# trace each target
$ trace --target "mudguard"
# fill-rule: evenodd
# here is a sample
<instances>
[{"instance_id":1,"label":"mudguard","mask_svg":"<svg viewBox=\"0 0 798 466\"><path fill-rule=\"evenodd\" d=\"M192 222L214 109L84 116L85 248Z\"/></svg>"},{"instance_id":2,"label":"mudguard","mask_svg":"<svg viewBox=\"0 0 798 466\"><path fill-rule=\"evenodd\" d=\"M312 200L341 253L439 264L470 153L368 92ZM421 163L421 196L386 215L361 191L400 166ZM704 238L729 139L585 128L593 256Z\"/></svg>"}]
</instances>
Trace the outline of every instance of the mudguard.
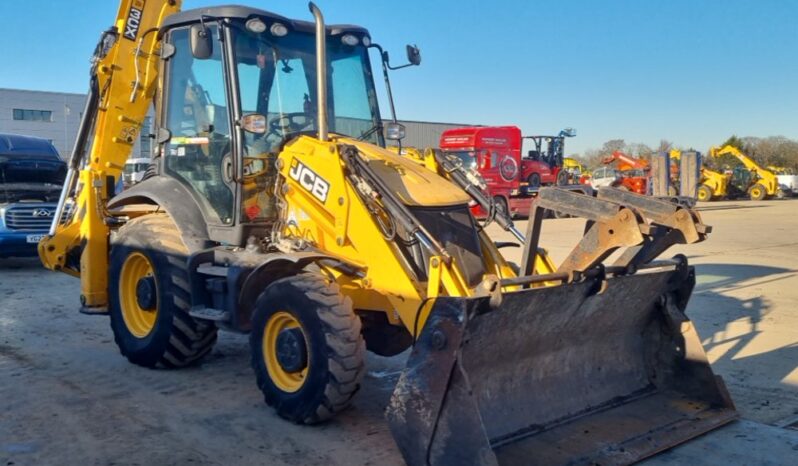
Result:
<instances>
[{"instance_id":1,"label":"mudguard","mask_svg":"<svg viewBox=\"0 0 798 466\"><path fill-rule=\"evenodd\" d=\"M144 180L119 194L109 201L108 208L110 210L133 204L145 204L158 205L169 214L177 226L187 247L193 252L207 248L211 246L206 222L201 210L191 193L183 184L173 178L157 176Z\"/></svg>"}]
</instances>

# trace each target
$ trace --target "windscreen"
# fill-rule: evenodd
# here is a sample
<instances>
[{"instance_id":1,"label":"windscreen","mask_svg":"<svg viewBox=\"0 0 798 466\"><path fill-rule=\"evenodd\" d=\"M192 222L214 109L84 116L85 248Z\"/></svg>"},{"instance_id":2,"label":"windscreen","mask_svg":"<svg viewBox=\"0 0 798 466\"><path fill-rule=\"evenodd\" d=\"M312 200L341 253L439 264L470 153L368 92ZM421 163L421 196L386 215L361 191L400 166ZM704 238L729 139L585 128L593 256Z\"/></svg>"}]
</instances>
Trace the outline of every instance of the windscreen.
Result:
<instances>
[{"instance_id":1,"label":"windscreen","mask_svg":"<svg viewBox=\"0 0 798 466\"><path fill-rule=\"evenodd\" d=\"M463 167L467 169L477 169L477 159L475 151L446 151L446 154L454 156L458 158L461 162Z\"/></svg>"},{"instance_id":2,"label":"windscreen","mask_svg":"<svg viewBox=\"0 0 798 466\"><path fill-rule=\"evenodd\" d=\"M255 34L243 29L235 30L235 58L238 74L242 113L258 113L267 116L267 133L263 135L247 134L247 147L259 152L273 152L287 139L298 133L317 131L316 58L314 35L293 31L282 37L275 37L268 33ZM328 74L328 119L330 132L366 140L375 144L382 144L381 122L366 48L361 45L351 46L343 44L341 37L331 36L327 42Z\"/></svg>"}]
</instances>

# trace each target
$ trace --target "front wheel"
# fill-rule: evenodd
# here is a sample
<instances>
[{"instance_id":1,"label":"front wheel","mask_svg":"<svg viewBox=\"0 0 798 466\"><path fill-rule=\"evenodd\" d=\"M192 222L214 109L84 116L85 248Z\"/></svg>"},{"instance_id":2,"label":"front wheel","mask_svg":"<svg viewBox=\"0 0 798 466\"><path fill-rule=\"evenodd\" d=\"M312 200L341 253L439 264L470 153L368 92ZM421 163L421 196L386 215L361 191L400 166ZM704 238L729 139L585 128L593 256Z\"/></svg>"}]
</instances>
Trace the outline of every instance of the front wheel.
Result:
<instances>
[{"instance_id":1,"label":"front wheel","mask_svg":"<svg viewBox=\"0 0 798 466\"><path fill-rule=\"evenodd\" d=\"M712 190L709 186L705 185L701 185L698 189L697 193L697 197L698 201L706 202L712 200Z\"/></svg>"},{"instance_id":2,"label":"front wheel","mask_svg":"<svg viewBox=\"0 0 798 466\"><path fill-rule=\"evenodd\" d=\"M749 191L749 195L751 200L759 201L765 199L767 194L766 189L760 184L755 184Z\"/></svg>"},{"instance_id":3,"label":"front wheel","mask_svg":"<svg viewBox=\"0 0 798 466\"><path fill-rule=\"evenodd\" d=\"M346 408L359 387L365 366L365 345L361 332L361 322L353 312L351 299L341 296L338 286L315 274L307 273L275 281L264 290L256 301L250 338L251 362L266 403L275 409L278 415L295 423L310 424L321 422Z\"/></svg>"},{"instance_id":4,"label":"front wheel","mask_svg":"<svg viewBox=\"0 0 798 466\"><path fill-rule=\"evenodd\" d=\"M531 188L537 188L541 186L541 178L539 174L537 173L533 173L529 175L528 180L528 186Z\"/></svg>"}]
</instances>

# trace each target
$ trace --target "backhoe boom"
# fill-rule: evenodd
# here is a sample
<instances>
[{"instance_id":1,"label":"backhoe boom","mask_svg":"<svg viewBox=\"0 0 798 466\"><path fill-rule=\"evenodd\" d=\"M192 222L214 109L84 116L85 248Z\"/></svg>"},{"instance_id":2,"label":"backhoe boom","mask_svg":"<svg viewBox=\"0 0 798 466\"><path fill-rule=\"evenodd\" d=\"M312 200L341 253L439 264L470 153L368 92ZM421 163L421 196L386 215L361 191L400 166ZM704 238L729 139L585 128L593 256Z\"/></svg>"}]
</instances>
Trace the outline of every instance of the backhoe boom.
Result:
<instances>
[{"instance_id":1,"label":"backhoe boom","mask_svg":"<svg viewBox=\"0 0 798 466\"><path fill-rule=\"evenodd\" d=\"M104 312L107 303L108 251L109 231L105 206L140 133L146 115L151 106L158 79L158 61L160 53L158 30L164 19L180 10L181 0L121 0L114 27L103 33L92 60L90 88L78 135L69 163L69 170L49 236L39 243L39 255L46 268L65 272L81 278L81 303L87 312Z\"/></svg>"}]
</instances>

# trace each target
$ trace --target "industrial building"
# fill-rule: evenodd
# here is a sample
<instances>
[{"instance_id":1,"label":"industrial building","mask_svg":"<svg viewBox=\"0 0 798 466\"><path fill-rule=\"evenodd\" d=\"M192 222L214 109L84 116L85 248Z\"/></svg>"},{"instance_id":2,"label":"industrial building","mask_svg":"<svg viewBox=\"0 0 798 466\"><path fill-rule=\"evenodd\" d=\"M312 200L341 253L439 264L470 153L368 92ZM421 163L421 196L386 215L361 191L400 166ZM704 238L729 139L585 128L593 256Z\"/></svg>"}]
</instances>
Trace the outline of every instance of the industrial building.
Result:
<instances>
[{"instance_id":1,"label":"industrial building","mask_svg":"<svg viewBox=\"0 0 798 466\"><path fill-rule=\"evenodd\" d=\"M85 104L86 95L82 94L0 88L0 133L20 134L43 138L51 141L64 159L71 151ZM403 146L420 147L437 147L441 133L447 129L471 125L408 120L399 122L406 127L406 137L402 142ZM150 128L150 119L148 118L135 147L132 157L148 157L151 149Z\"/></svg>"},{"instance_id":2,"label":"industrial building","mask_svg":"<svg viewBox=\"0 0 798 466\"><path fill-rule=\"evenodd\" d=\"M0 88L0 133L19 134L43 138L51 141L58 151L62 158L67 158L72 148L85 104L86 94L80 94L31 90L9 89ZM147 136L150 132L148 118L140 139L134 147L133 155L148 154L151 146L150 140Z\"/></svg>"}]
</instances>

